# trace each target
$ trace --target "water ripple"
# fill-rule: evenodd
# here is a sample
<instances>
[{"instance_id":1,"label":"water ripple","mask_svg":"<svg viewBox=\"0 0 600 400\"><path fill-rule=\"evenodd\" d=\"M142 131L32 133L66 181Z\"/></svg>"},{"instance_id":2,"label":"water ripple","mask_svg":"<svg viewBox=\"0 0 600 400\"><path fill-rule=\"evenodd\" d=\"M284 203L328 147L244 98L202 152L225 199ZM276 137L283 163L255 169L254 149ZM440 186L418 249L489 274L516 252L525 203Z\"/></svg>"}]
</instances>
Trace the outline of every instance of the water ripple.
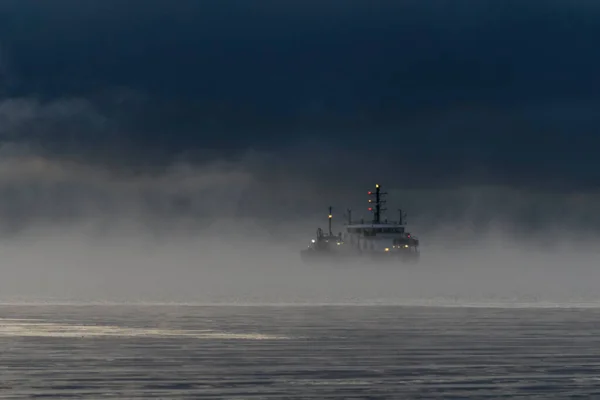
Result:
<instances>
[{"instance_id":1,"label":"water ripple","mask_svg":"<svg viewBox=\"0 0 600 400\"><path fill-rule=\"evenodd\" d=\"M452 398L487 399L519 397L528 399L593 398L600 396L600 339L599 310L456 309L392 307L136 307L0 306L0 365L0 390L4 399L49 398L189 399L210 398L245 399L429 399Z\"/></svg>"}]
</instances>

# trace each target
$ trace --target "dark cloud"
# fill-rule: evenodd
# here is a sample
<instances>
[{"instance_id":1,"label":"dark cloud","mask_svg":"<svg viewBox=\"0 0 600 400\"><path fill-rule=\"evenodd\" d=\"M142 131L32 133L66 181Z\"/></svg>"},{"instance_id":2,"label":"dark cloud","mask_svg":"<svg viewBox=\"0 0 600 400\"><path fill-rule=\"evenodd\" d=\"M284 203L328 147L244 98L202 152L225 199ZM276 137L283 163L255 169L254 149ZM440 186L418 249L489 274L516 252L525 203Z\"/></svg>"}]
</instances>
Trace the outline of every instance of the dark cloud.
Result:
<instances>
[{"instance_id":1,"label":"dark cloud","mask_svg":"<svg viewBox=\"0 0 600 400\"><path fill-rule=\"evenodd\" d=\"M280 220L291 215L306 216L328 203L361 209L360 192L377 180L394 190L403 190L403 201L423 227L468 220L484 227L492 216L509 225L545 226L558 220L570 226L594 227L596 214L592 192L600 176L600 165L593 149L598 148L600 61L596 51L599 7L590 2L394 1L385 2L345 1L318 2L160 1L57 0L52 2L6 1L0 4L0 133L5 170L0 187L4 214L10 228L18 231L33 221L42 221L130 216L162 228L171 220L184 225L213 213L227 218L256 217Z\"/></svg>"}]
</instances>

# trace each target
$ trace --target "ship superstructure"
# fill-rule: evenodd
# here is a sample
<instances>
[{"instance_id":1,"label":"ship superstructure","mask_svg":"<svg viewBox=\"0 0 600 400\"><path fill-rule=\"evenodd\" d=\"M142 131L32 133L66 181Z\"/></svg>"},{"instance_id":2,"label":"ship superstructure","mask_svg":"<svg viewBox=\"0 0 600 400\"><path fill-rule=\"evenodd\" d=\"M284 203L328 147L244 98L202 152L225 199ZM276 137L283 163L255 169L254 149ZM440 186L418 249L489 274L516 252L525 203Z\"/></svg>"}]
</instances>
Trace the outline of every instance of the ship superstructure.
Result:
<instances>
[{"instance_id":1,"label":"ship superstructure","mask_svg":"<svg viewBox=\"0 0 600 400\"><path fill-rule=\"evenodd\" d=\"M393 260L407 262L417 262L420 256L419 247L419 240L405 229L406 215L402 210L398 210L399 214L399 221L382 220L382 214L385 210L386 199L384 199L387 194L381 190L381 186L377 184L374 191L368 191L369 212L374 216L370 221L352 221L351 210L347 210L347 221L345 225L345 232L336 236L331 233L332 208L329 209L329 235L324 235L319 227L317 234L317 238L312 240L308 248L301 253L304 260L320 259L323 255L337 259L367 258Z\"/></svg>"}]
</instances>

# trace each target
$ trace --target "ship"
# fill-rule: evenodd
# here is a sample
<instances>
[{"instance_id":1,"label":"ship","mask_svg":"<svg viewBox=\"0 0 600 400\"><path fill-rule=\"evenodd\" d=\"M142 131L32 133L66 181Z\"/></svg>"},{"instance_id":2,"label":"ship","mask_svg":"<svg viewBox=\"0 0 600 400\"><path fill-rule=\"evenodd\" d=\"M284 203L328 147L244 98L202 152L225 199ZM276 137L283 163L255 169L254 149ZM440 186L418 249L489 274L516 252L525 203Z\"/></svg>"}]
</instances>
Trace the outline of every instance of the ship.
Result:
<instances>
[{"instance_id":1,"label":"ship","mask_svg":"<svg viewBox=\"0 0 600 400\"><path fill-rule=\"evenodd\" d=\"M307 247L300 252L301 259L306 263L329 261L335 262L370 261L383 261L395 263L410 264L418 263L420 258L419 239L406 230L406 213L399 209L399 221L382 220L382 213L387 210L383 207L386 202L383 198L388 194L383 192L380 185L376 183L374 191L368 191L368 201L370 205L367 210L372 213L373 217L371 221L353 221L351 210L347 210L347 218L344 231L334 236L332 230L333 208L329 207L328 217L329 229L325 234L322 229L318 227L316 237L312 239Z\"/></svg>"}]
</instances>

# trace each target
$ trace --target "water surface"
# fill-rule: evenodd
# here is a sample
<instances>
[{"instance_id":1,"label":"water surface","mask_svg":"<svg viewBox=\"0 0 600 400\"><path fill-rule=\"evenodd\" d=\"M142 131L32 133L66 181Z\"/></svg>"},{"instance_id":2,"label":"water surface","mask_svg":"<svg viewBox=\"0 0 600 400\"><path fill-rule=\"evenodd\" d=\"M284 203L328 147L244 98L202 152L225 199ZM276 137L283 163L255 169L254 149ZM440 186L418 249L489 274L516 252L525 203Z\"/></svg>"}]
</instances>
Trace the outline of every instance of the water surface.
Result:
<instances>
[{"instance_id":1,"label":"water surface","mask_svg":"<svg viewBox=\"0 0 600 400\"><path fill-rule=\"evenodd\" d=\"M600 309L451 308L380 306L104 306L0 306L1 399L58 398L97 399L106 398L135 399L225 398L230 399L344 399L535 398L544 399L600 396Z\"/></svg>"}]
</instances>

